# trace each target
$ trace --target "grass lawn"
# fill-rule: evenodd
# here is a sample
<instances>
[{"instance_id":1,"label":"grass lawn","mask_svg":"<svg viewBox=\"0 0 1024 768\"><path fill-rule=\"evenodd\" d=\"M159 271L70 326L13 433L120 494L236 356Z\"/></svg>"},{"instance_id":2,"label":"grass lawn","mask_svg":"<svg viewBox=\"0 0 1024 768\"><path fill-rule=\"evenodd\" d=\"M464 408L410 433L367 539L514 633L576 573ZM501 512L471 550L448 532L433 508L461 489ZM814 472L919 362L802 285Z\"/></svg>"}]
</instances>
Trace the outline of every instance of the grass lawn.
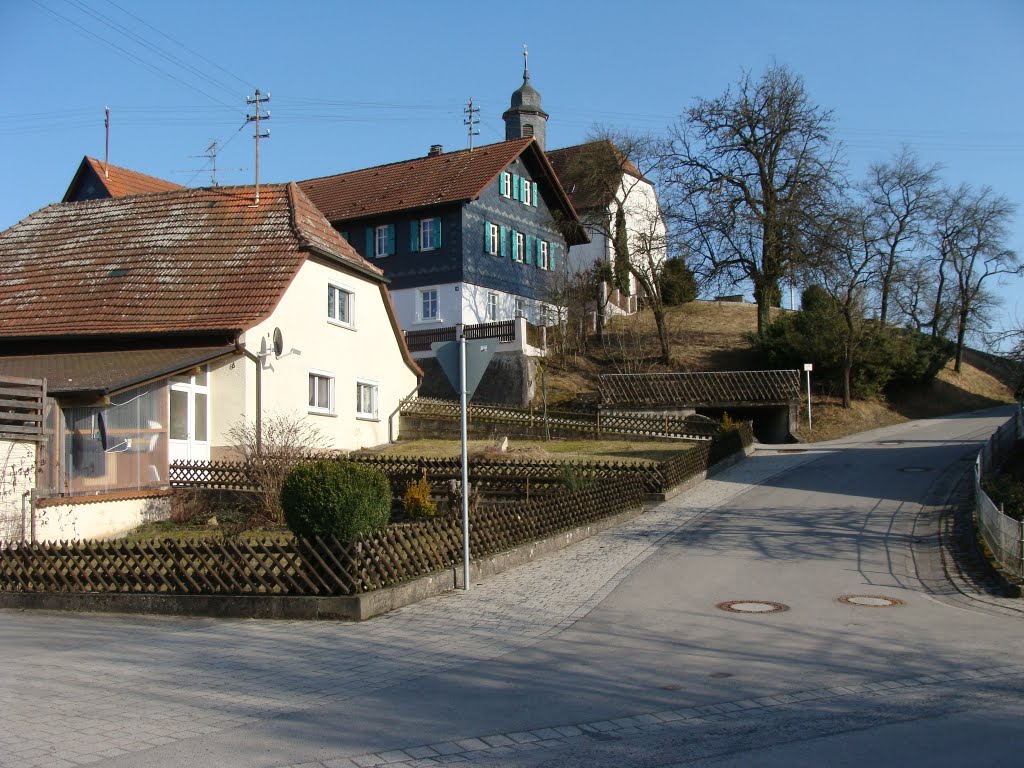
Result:
<instances>
[{"instance_id":1,"label":"grass lawn","mask_svg":"<svg viewBox=\"0 0 1024 768\"><path fill-rule=\"evenodd\" d=\"M120 538L129 542L137 542L154 540L171 539L182 542L215 541L225 537L224 529L218 526L178 523L167 520L140 525ZM271 529L262 528L243 531L229 538L248 542L257 542L272 539L277 540L294 538L290 531L283 527Z\"/></svg>"},{"instance_id":2,"label":"grass lawn","mask_svg":"<svg viewBox=\"0 0 1024 768\"><path fill-rule=\"evenodd\" d=\"M694 447L694 442L657 442L602 440L553 440L549 441L520 439L510 439L507 453L499 453L491 440L469 440L469 452L471 457L523 459L582 461L624 461L629 462L664 461ZM405 457L456 457L461 455L461 445L459 440L430 439L402 441L376 449L360 452Z\"/></svg>"}]
</instances>

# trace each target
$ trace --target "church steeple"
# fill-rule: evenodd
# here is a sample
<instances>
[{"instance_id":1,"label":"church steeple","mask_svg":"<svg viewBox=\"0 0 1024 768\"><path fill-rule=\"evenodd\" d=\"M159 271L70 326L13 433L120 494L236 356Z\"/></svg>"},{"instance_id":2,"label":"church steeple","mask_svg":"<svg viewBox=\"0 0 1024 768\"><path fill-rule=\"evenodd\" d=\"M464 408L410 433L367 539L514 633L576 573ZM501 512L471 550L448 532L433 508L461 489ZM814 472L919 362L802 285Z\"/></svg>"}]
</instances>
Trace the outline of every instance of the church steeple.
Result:
<instances>
[{"instance_id":1,"label":"church steeple","mask_svg":"<svg viewBox=\"0 0 1024 768\"><path fill-rule=\"evenodd\" d=\"M506 126L506 141L529 136L535 136L541 150L545 149L547 113L543 111L541 104L541 95L530 83L528 64L528 47L524 44L524 59L523 84L512 93L510 107L502 116Z\"/></svg>"}]
</instances>

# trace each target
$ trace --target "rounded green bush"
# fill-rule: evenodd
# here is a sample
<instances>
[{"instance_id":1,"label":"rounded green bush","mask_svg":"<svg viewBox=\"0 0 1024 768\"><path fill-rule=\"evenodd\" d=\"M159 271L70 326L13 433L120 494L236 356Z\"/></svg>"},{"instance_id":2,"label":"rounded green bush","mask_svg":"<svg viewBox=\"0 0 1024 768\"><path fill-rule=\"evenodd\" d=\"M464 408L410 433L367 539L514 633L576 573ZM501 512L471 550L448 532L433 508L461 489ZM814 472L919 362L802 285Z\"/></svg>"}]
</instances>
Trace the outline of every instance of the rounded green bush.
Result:
<instances>
[{"instance_id":1,"label":"rounded green bush","mask_svg":"<svg viewBox=\"0 0 1024 768\"><path fill-rule=\"evenodd\" d=\"M332 460L321 460L296 465L286 477L282 486L281 499L285 520L291 531L297 536L308 538L333 535L342 542L385 528L389 524L391 505L391 487L385 475L375 468L361 466L351 462Z\"/></svg>"}]
</instances>

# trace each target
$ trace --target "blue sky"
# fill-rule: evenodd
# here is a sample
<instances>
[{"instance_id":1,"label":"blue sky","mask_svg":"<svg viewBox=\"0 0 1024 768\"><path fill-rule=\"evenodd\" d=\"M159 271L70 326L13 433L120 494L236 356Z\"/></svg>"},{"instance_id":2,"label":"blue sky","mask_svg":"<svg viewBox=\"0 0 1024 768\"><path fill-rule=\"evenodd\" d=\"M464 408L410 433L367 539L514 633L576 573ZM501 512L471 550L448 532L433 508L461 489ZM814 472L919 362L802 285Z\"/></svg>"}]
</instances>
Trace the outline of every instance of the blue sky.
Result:
<instances>
[{"instance_id":1,"label":"blue sky","mask_svg":"<svg viewBox=\"0 0 1024 768\"><path fill-rule=\"evenodd\" d=\"M757 73L775 61L801 74L814 101L833 110L852 176L859 177L869 162L887 159L905 142L927 162L941 162L946 182L986 185L1024 205L1024 3L1014 0L946 1L770 2L565 2L527 3L411 2L268 2L97 0L6 0L0 4L0 65L5 103L0 132L7 149L0 195L0 228L8 227L39 207L60 200L83 155L104 156L103 107L112 108L111 162L185 184L209 184L203 153L213 138L221 142L219 183L252 183L252 126L244 127L245 99L256 87L271 94L271 139L261 146L261 181L302 179L418 156L436 142L450 149L466 147L463 107L472 95L481 109L480 144L504 139L501 115L521 78L523 42L529 43L532 81L549 113L548 148L579 143L593 124L661 131L697 97L716 97L747 68ZM1005 316L1024 319L1024 280L1003 289ZM1011 247L1024 254L1023 209L1016 218Z\"/></svg>"}]
</instances>

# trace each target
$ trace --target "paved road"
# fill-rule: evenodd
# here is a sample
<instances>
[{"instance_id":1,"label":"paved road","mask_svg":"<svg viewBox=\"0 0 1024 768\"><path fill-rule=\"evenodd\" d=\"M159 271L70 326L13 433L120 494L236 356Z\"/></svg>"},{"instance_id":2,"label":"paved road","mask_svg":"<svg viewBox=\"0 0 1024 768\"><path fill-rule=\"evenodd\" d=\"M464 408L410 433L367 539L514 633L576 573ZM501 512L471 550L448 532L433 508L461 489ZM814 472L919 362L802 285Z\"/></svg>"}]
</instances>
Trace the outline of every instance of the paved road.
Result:
<instances>
[{"instance_id":1,"label":"paved road","mask_svg":"<svg viewBox=\"0 0 1024 768\"><path fill-rule=\"evenodd\" d=\"M196 620L0 611L0 766L329 766L468 764L481 766L1008 765L1024 765L1024 617L1019 600L964 595L944 576L936 540L938 511L981 442L1008 416L1006 410L897 426L796 453L769 449L617 529L460 593L435 598L363 624ZM767 614L724 612L715 605L729 601L778 601L789 610ZM885 608L838 603L842 595L882 596L901 604Z\"/></svg>"}]
</instances>

